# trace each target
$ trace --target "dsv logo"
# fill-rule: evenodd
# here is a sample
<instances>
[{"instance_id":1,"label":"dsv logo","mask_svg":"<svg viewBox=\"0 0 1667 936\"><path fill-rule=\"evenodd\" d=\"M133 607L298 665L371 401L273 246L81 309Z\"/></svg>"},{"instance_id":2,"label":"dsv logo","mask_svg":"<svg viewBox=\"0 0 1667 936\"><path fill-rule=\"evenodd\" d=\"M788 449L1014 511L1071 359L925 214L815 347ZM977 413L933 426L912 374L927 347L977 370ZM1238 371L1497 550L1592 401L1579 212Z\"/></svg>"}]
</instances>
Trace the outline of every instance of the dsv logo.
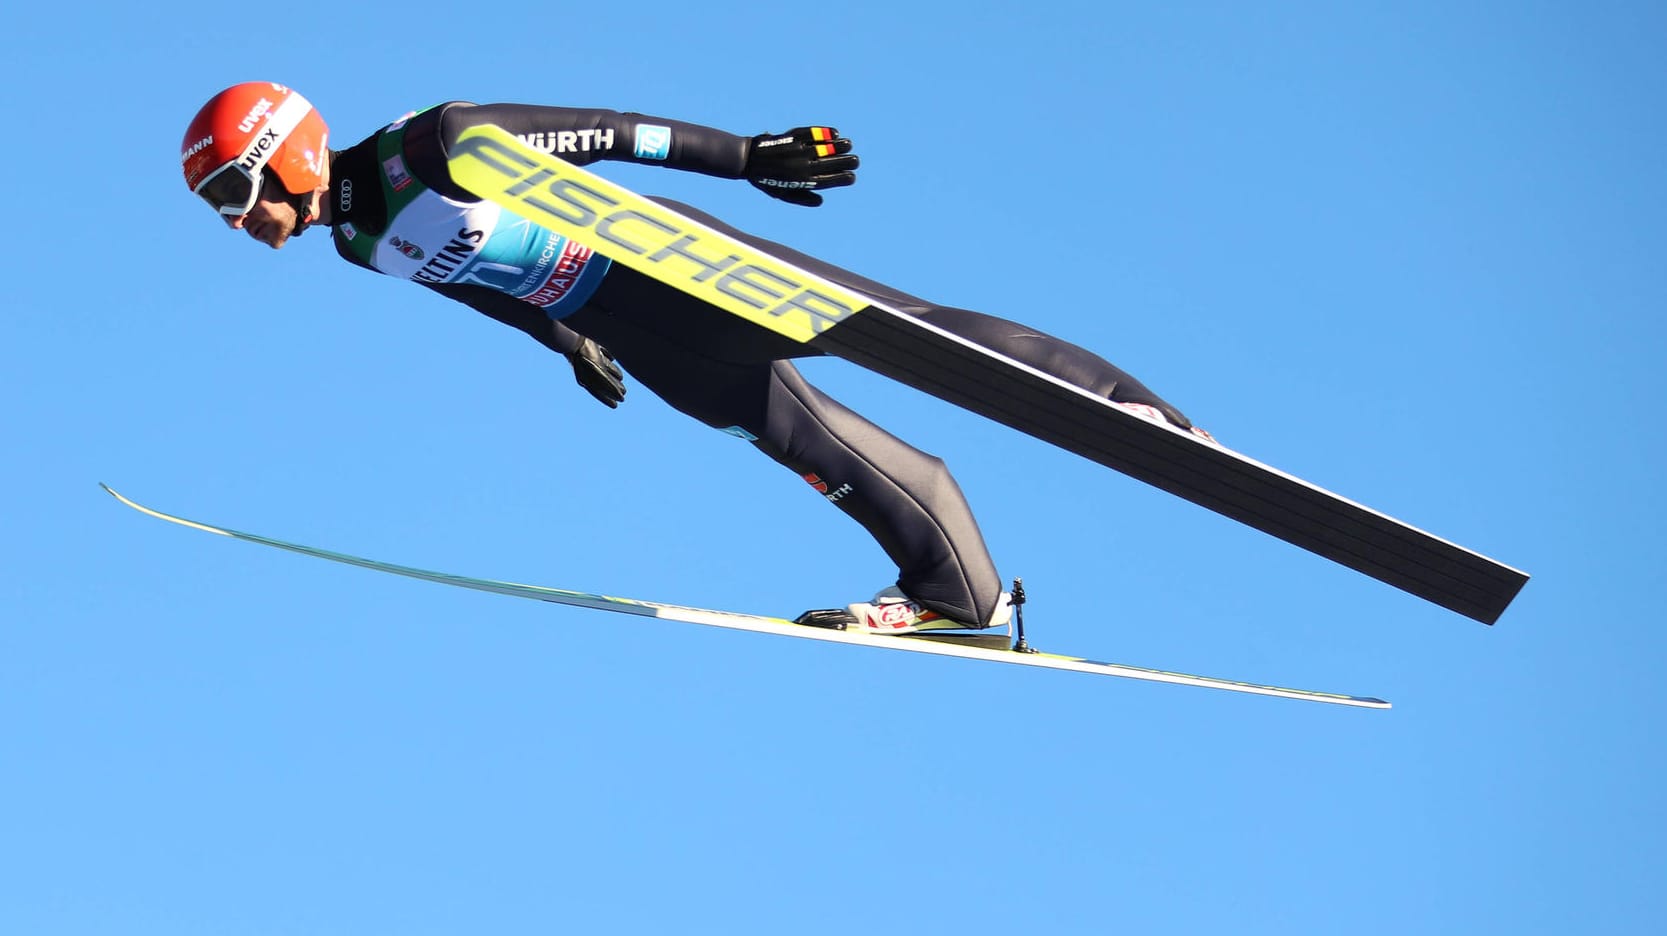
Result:
<instances>
[{"instance_id":1,"label":"dsv logo","mask_svg":"<svg viewBox=\"0 0 1667 936\"><path fill-rule=\"evenodd\" d=\"M351 179L343 179L341 184L338 201L340 211L346 213L351 211L353 202L353 185Z\"/></svg>"}]
</instances>

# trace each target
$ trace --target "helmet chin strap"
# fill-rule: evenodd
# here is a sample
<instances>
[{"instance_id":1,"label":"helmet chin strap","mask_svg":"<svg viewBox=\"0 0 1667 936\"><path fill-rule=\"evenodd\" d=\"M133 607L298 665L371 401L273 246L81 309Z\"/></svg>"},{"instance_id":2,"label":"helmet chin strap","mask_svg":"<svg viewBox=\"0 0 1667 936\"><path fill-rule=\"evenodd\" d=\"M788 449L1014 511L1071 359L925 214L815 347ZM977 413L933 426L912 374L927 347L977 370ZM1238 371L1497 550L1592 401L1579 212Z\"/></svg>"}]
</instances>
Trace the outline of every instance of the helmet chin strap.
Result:
<instances>
[{"instance_id":1,"label":"helmet chin strap","mask_svg":"<svg viewBox=\"0 0 1667 936\"><path fill-rule=\"evenodd\" d=\"M312 192L304 195L291 196L292 205L297 209L298 223L291 235L293 237L300 237L311 224L314 217L312 210Z\"/></svg>"}]
</instances>

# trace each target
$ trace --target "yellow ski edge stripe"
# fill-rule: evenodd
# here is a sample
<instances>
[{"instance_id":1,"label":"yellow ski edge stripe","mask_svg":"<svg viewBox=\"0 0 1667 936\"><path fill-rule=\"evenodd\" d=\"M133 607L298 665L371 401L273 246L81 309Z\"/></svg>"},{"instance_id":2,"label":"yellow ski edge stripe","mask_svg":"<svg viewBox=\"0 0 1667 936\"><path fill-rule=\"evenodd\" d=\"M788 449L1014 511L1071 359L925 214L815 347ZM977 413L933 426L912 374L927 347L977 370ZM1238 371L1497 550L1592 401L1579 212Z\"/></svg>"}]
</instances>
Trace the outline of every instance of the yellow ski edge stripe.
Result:
<instances>
[{"instance_id":1,"label":"yellow ski edge stripe","mask_svg":"<svg viewBox=\"0 0 1667 936\"><path fill-rule=\"evenodd\" d=\"M868 299L697 222L555 156L530 147L500 127L487 124L464 130L447 162L452 181L481 198L493 202L523 218L590 247L610 259L793 340L805 343L869 306Z\"/></svg>"}]
</instances>

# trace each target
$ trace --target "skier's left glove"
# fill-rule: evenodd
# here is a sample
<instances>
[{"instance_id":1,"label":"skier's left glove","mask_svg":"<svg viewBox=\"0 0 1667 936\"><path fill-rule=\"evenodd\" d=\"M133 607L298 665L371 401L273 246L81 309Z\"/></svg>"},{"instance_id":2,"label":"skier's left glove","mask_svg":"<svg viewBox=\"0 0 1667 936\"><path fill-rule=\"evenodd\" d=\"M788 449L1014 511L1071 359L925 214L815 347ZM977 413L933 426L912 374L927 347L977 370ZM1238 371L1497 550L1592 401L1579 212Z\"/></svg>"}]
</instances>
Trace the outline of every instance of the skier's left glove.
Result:
<instances>
[{"instance_id":1,"label":"skier's left glove","mask_svg":"<svg viewBox=\"0 0 1667 936\"><path fill-rule=\"evenodd\" d=\"M610 408L616 408L624 399L626 391L621 370L614 362L613 356L603 347L591 339L584 338L568 356L573 366L577 382L596 399Z\"/></svg>"},{"instance_id":2,"label":"skier's left glove","mask_svg":"<svg viewBox=\"0 0 1667 936\"><path fill-rule=\"evenodd\" d=\"M773 197L795 204L811 207L819 206L824 200L817 190L853 185L859 158L851 153L852 142L838 136L837 130L829 127L800 127L783 134L763 134L753 137L743 175L753 185Z\"/></svg>"}]
</instances>

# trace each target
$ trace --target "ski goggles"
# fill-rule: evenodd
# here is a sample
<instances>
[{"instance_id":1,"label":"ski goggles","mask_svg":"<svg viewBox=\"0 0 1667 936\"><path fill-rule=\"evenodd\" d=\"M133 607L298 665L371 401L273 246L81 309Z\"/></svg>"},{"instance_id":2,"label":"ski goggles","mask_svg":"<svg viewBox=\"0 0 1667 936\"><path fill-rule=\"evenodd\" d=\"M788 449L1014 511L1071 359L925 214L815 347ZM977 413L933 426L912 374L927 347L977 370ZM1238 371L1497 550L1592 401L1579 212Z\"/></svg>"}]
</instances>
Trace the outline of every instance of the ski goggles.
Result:
<instances>
[{"instance_id":1,"label":"ski goggles","mask_svg":"<svg viewBox=\"0 0 1667 936\"><path fill-rule=\"evenodd\" d=\"M239 165L240 161L232 161L211 172L193 191L221 215L232 217L239 217L250 212L258 199L262 183L264 164L251 170Z\"/></svg>"},{"instance_id":2,"label":"ski goggles","mask_svg":"<svg viewBox=\"0 0 1667 936\"><path fill-rule=\"evenodd\" d=\"M254 125L238 128L252 134L240 156L209 173L193 190L221 215L231 217L243 216L252 210L259 197L265 167L280 151L291 134L312 110L311 105L299 95L292 94L267 113L263 122L255 122L257 115L252 113L244 122Z\"/></svg>"}]
</instances>

